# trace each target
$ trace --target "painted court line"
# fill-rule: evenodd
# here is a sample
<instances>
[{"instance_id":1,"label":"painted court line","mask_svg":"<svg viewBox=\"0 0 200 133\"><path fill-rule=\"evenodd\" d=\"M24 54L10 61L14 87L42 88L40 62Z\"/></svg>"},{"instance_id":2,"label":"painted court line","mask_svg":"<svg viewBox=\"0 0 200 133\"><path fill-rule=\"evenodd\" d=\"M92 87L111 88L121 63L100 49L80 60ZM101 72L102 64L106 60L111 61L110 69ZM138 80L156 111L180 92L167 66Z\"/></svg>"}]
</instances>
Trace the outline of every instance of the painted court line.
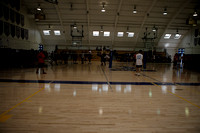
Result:
<instances>
[{"instance_id":1,"label":"painted court line","mask_svg":"<svg viewBox=\"0 0 200 133\"><path fill-rule=\"evenodd\" d=\"M43 88L41 88L41 89L31 95L23 100L12 107L1 114L0 115L0 119L4 117L7 113L11 111L20 105L25 102L32 97L41 91L45 89Z\"/></svg>"},{"instance_id":2,"label":"painted court line","mask_svg":"<svg viewBox=\"0 0 200 133\"><path fill-rule=\"evenodd\" d=\"M5 121L13 115L7 115L7 113L8 113L23 103L26 102L32 97L40 92L45 89L44 87L40 89L34 93L23 100L15 105L9 109L0 114L0 122L4 122ZM49 84L53 82L54 81L48 81Z\"/></svg>"},{"instance_id":3,"label":"painted court line","mask_svg":"<svg viewBox=\"0 0 200 133\"><path fill-rule=\"evenodd\" d=\"M175 96L193 105L194 106L195 106L200 109L200 106L191 102L188 100L176 94L171 92L172 91L168 91L166 92L170 93ZM152 82L151 81L152 84L158 87L162 87L161 86L156 84ZM142 73L143 76L148 78L152 79L154 79L150 77L143 74ZM175 83L174 85L176 85Z\"/></svg>"},{"instance_id":4,"label":"painted court line","mask_svg":"<svg viewBox=\"0 0 200 133\"><path fill-rule=\"evenodd\" d=\"M22 83L51 83L68 84L108 84L108 81L103 82L101 81L58 81L42 80L29 80L7 79L0 79L0 82L5 82ZM186 86L200 86L200 83L175 83L165 82L161 82L157 80L155 80L156 82L153 83L160 85L174 85L176 84ZM124 85L122 84L137 85L153 85L152 82L110 82L109 81L110 85L120 84ZM148 78L149 78L151 77L149 77L145 75L142 75ZM154 80L153 78L150 79L153 79Z\"/></svg>"},{"instance_id":5,"label":"painted court line","mask_svg":"<svg viewBox=\"0 0 200 133\"><path fill-rule=\"evenodd\" d=\"M172 85L181 86L199 86L200 83L177 83L176 82L167 84L168 85ZM156 84L159 85L167 85L165 84L161 83L160 81L154 78L148 76L144 74L142 75L145 77L147 77L153 80L158 81L157 83L153 82ZM200 92L196 90L192 90L193 91L198 94L200 94ZM192 89L187 88L186 89L190 90Z\"/></svg>"},{"instance_id":6,"label":"painted court line","mask_svg":"<svg viewBox=\"0 0 200 133\"><path fill-rule=\"evenodd\" d=\"M107 77L105 72L101 66L99 66L103 73L106 79L107 83L109 86L111 90L112 92L113 90L109 81Z\"/></svg>"}]
</instances>

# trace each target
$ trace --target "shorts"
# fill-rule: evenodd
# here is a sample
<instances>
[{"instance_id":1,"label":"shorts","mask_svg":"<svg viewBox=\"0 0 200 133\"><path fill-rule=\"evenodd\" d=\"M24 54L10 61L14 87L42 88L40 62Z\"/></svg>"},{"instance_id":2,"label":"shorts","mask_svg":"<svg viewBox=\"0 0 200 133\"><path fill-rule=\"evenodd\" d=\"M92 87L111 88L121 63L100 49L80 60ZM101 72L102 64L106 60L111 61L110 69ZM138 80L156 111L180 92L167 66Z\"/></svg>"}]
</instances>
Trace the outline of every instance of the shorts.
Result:
<instances>
[{"instance_id":1,"label":"shorts","mask_svg":"<svg viewBox=\"0 0 200 133\"><path fill-rule=\"evenodd\" d=\"M136 68L142 68L142 65L136 65Z\"/></svg>"}]
</instances>

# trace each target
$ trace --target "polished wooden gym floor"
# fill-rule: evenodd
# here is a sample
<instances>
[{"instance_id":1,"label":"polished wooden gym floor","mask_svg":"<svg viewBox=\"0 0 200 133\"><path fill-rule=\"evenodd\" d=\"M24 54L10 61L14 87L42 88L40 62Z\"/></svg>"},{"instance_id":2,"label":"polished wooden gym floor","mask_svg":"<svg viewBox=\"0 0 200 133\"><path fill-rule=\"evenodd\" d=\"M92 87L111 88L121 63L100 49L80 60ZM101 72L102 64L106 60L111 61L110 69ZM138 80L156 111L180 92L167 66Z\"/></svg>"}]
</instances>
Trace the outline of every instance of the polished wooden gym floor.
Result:
<instances>
[{"instance_id":1,"label":"polished wooden gym floor","mask_svg":"<svg viewBox=\"0 0 200 133\"><path fill-rule=\"evenodd\" d=\"M36 74L36 68L30 68L0 69L0 133L200 133L200 73L194 71L190 71L186 69L173 69L172 64L147 64L146 69L141 72L141 76L136 76L134 69L131 63L125 63L113 62L113 66L110 70L108 66L101 66L99 62L93 62L90 64L87 63L83 64L74 64L70 63L66 65L62 64L55 66L50 66L45 69L48 74Z\"/></svg>"}]
</instances>

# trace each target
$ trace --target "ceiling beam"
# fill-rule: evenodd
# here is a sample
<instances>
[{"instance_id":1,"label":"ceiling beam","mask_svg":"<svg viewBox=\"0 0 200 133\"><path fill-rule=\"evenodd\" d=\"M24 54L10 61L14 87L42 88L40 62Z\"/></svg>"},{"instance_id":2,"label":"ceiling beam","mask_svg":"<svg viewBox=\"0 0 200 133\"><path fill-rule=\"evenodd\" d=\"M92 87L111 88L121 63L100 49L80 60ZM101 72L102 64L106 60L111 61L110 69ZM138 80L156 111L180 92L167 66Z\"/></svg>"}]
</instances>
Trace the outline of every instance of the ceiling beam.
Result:
<instances>
[{"instance_id":1,"label":"ceiling beam","mask_svg":"<svg viewBox=\"0 0 200 133\"><path fill-rule=\"evenodd\" d=\"M112 45L111 48L114 44L115 38L115 34L118 21L119 15L120 15L119 12L120 12L123 1L124 0L120 0L120 3L118 7L117 13L115 19L114 28L112 40Z\"/></svg>"},{"instance_id":2,"label":"ceiling beam","mask_svg":"<svg viewBox=\"0 0 200 133\"><path fill-rule=\"evenodd\" d=\"M175 14L174 12L174 15L171 20L170 20L165 28L163 33L161 33L161 35L157 45L159 44L162 39L162 37L167 31L170 27L170 26L174 21L177 17L183 10L188 4L190 1L191 0L186 0L185 2L181 2L184 4L180 4L178 12L177 10ZM176 31L175 30L175 32L176 32Z\"/></svg>"},{"instance_id":3,"label":"ceiling beam","mask_svg":"<svg viewBox=\"0 0 200 133\"><path fill-rule=\"evenodd\" d=\"M63 27L64 31L63 31L65 42L66 43L67 43L66 36L65 31L66 33L65 28L63 24L63 21L62 21L59 8L57 4L53 5L55 6L57 14L58 14L59 19L61 27Z\"/></svg>"},{"instance_id":4,"label":"ceiling beam","mask_svg":"<svg viewBox=\"0 0 200 133\"><path fill-rule=\"evenodd\" d=\"M158 0L154 0L149 8L146 13L144 17L141 25L138 33L136 37L136 47L137 45L138 39L141 32L141 30L142 30L147 18L151 11L154 6Z\"/></svg>"},{"instance_id":5,"label":"ceiling beam","mask_svg":"<svg viewBox=\"0 0 200 133\"><path fill-rule=\"evenodd\" d=\"M88 45L90 45L90 33L89 35L90 31L90 25L89 12L89 5L88 0L86 0L86 8L87 12L86 10L87 18L87 22L88 36Z\"/></svg>"}]
</instances>

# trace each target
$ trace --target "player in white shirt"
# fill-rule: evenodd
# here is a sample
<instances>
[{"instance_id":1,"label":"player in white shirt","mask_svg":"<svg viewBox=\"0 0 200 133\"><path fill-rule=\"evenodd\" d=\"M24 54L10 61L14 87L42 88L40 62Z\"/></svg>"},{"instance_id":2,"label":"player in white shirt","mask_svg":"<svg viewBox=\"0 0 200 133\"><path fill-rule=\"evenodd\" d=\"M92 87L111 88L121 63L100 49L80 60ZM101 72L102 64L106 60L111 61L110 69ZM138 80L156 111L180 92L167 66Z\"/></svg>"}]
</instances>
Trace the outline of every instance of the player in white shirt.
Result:
<instances>
[{"instance_id":1,"label":"player in white shirt","mask_svg":"<svg viewBox=\"0 0 200 133\"><path fill-rule=\"evenodd\" d=\"M143 64L143 55L140 53L142 53L142 49L141 51L140 49L138 54L136 54L136 75L140 76L141 69Z\"/></svg>"}]
</instances>

